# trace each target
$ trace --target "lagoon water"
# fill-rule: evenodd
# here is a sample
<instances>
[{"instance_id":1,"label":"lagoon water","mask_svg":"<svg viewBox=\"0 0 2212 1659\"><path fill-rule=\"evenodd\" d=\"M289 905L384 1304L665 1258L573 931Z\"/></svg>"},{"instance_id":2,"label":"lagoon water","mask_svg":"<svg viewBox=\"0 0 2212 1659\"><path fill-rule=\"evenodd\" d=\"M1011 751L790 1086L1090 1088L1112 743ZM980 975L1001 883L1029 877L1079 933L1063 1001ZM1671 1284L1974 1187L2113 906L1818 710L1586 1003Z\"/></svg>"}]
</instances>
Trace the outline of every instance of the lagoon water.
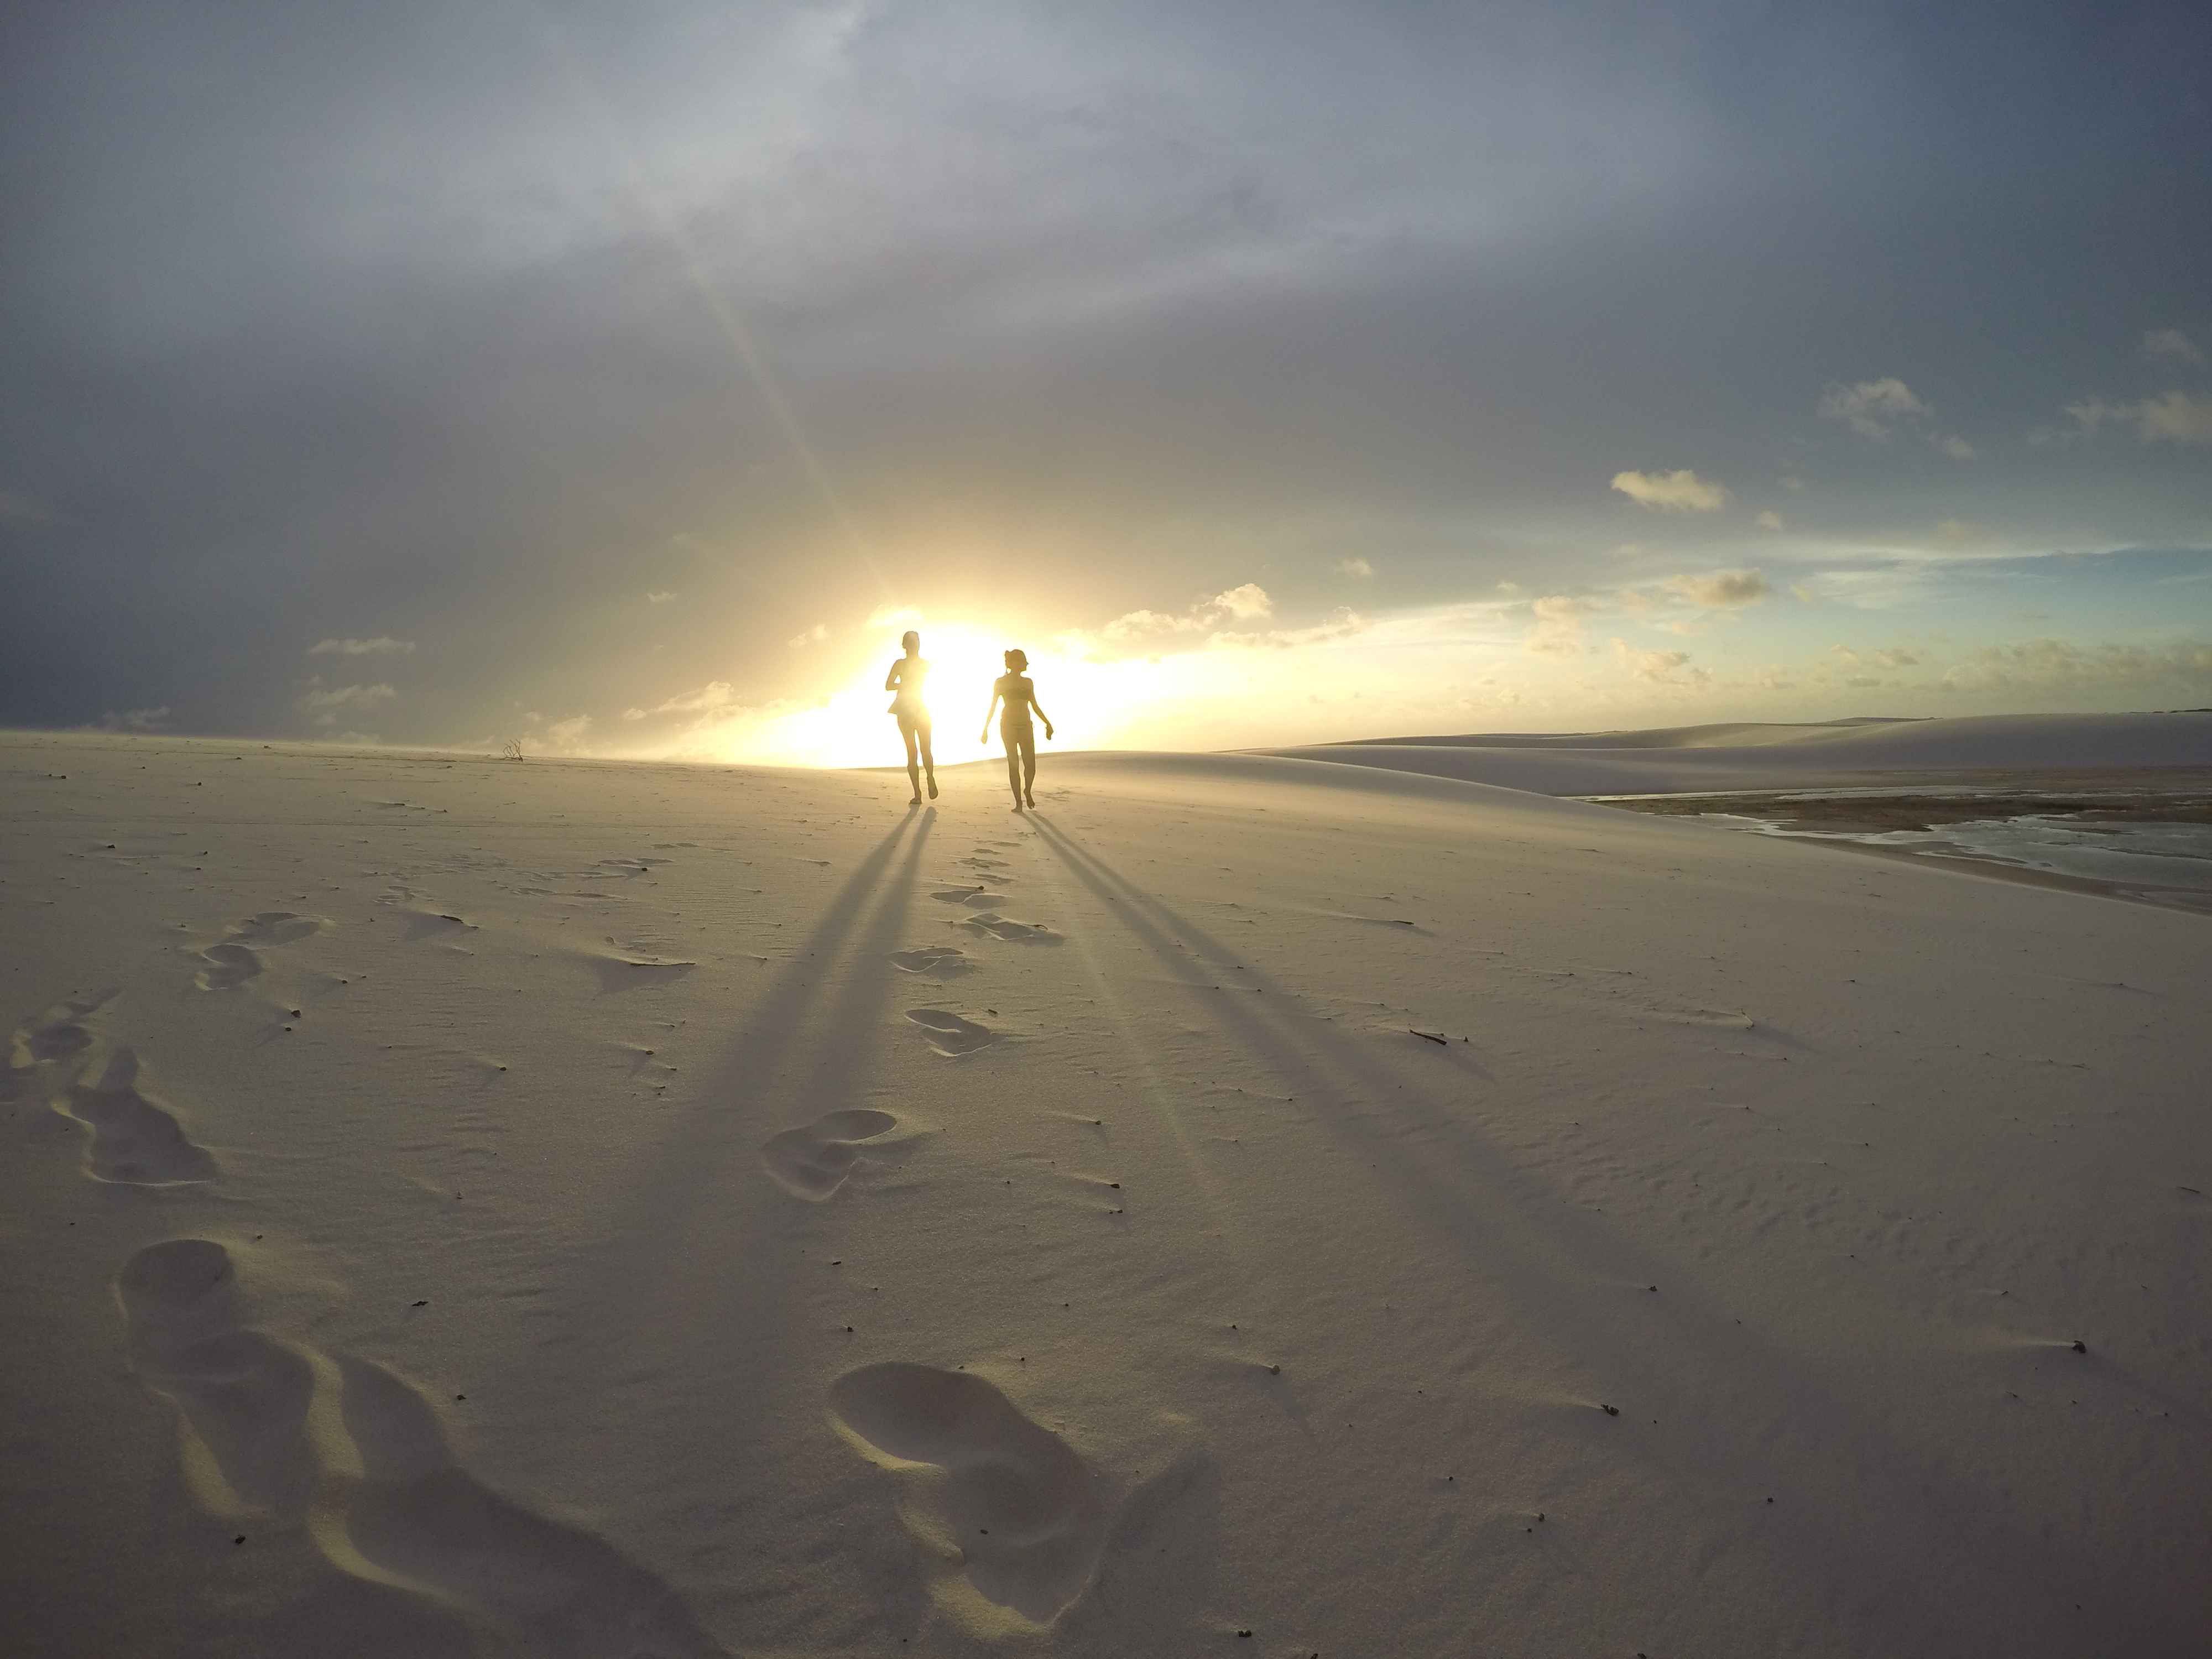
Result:
<instances>
[{"instance_id":1,"label":"lagoon water","mask_svg":"<svg viewBox=\"0 0 2212 1659\"><path fill-rule=\"evenodd\" d=\"M2173 822L2086 822L2070 816L2024 815L1945 823L1934 828L1873 830L1814 830L1742 813L1714 813L1709 817L1777 837L1847 842L1918 854L1972 859L2106 886L2140 899L2212 914L2212 824Z\"/></svg>"}]
</instances>

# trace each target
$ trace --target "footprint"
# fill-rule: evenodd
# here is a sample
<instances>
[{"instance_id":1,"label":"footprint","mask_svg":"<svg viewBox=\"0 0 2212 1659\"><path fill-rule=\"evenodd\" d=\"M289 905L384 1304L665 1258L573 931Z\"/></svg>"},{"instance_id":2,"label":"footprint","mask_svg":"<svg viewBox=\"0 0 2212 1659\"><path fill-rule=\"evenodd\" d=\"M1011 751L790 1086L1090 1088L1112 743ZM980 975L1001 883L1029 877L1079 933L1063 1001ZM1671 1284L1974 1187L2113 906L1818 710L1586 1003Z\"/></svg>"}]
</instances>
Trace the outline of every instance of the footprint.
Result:
<instances>
[{"instance_id":1,"label":"footprint","mask_svg":"<svg viewBox=\"0 0 2212 1659\"><path fill-rule=\"evenodd\" d=\"M119 988L105 991L69 998L17 1026L11 1035L7 1074L0 1081L0 1098L15 1098L27 1076L35 1066L75 1057L90 1046L94 1039L82 1021L119 994Z\"/></svg>"},{"instance_id":2,"label":"footprint","mask_svg":"<svg viewBox=\"0 0 2212 1659\"><path fill-rule=\"evenodd\" d=\"M59 1103L67 1115L88 1126L94 1132L86 1160L86 1173L102 1182L142 1185L164 1185L203 1182L212 1179L217 1170L212 1156L190 1139L170 1112L139 1093L134 1086L139 1063L131 1048L117 1048L96 1083L71 1085Z\"/></svg>"},{"instance_id":3,"label":"footprint","mask_svg":"<svg viewBox=\"0 0 2212 1659\"><path fill-rule=\"evenodd\" d=\"M987 911L951 924L980 936L989 936L1010 943L1057 945L1064 942L1064 936L1043 926L1022 923Z\"/></svg>"},{"instance_id":4,"label":"footprint","mask_svg":"<svg viewBox=\"0 0 2212 1659\"><path fill-rule=\"evenodd\" d=\"M358 1453L359 1474L342 1516L319 1522L319 1541L338 1565L463 1607L520 1652L551 1659L727 1659L727 1650L701 1630L676 1592L594 1534L533 1514L478 1482L453 1458L436 1415L421 1394L392 1372L365 1360L339 1355L343 1425Z\"/></svg>"},{"instance_id":5,"label":"footprint","mask_svg":"<svg viewBox=\"0 0 2212 1659\"><path fill-rule=\"evenodd\" d=\"M1001 1034L948 1011L931 1008L908 1009L905 1018L923 1028L928 1043L939 1054L957 1058L1001 1041Z\"/></svg>"},{"instance_id":6,"label":"footprint","mask_svg":"<svg viewBox=\"0 0 2212 1659\"><path fill-rule=\"evenodd\" d=\"M805 1127L786 1130L771 1138L763 1147L763 1161L771 1176L794 1195L815 1202L825 1201L842 1186L862 1151L878 1149L863 1144L875 1142L897 1127L899 1121L893 1114L864 1108L830 1112Z\"/></svg>"},{"instance_id":7,"label":"footprint","mask_svg":"<svg viewBox=\"0 0 2212 1659\"><path fill-rule=\"evenodd\" d=\"M906 972L945 977L969 972L972 966L958 946L921 946L914 950L891 953L888 958L895 966Z\"/></svg>"},{"instance_id":8,"label":"footprint","mask_svg":"<svg viewBox=\"0 0 2212 1659\"><path fill-rule=\"evenodd\" d=\"M908 1479L907 1524L946 1563L943 1579L934 1588L949 1609L988 1623L990 1607L1010 1610L1035 1625L1049 1625L1084 1589L1098 1557L1104 1510L1089 1469L1062 1440L1028 1419L992 1384L977 1376L906 1363L889 1363L849 1371L831 1387L829 1401L835 1421L861 1455Z\"/></svg>"},{"instance_id":9,"label":"footprint","mask_svg":"<svg viewBox=\"0 0 2212 1659\"><path fill-rule=\"evenodd\" d=\"M151 1245L130 1258L116 1286L127 1322L130 1367L149 1389L168 1398L179 1412L185 1472L198 1502L216 1514L301 1513L313 1495L318 1468L306 1425L315 1379L307 1358L259 1331L243 1328L234 1271L228 1250L213 1241L185 1237Z\"/></svg>"},{"instance_id":10,"label":"footprint","mask_svg":"<svg viewBox=\"0 0 2212 1659\"><path fill-rule=\"evenodd\" d=\"M283 910L261 913L230 927L222 940L198 952L204 964L195 976L200 988L211 991L232 989L264 971L257 947L266 948L291 943L319 932L323 925L319 919Z\"/></svg>"},{"instance_id":11,"label":"footprint","mask_svg":"<svg viewBox=\"0 0 2212 1659\"><path fill-rule=\"evenodd\" d=\"M307 938L319 931L323 924L319 919L290 912L271 911L259 914L232 927L228 938L238 942L264 947L280 945Z\"/></svg>"},{"instance_id":12,"label":"footprint","mask_svg":"<svg viewBox=\"0 0 2212 1659\"><path fill-rule=\"evenodd\" d=\"M228 941L208 946L198 953L205 965L196 974L196 982L202 990L216 991L231 989L263 972L259 957L251 947Z\"/></svg>"},{"instance_id":13,"label":"footprint","mask_svg":"<svg viewBox=\"0 0 2212 1659\"><path fill-rule=\"evenodd\" d=\"M954 904L967 904L978 898L984 891L981 886L936 890L931 892L930 897L939 902Z\"/></svg>"}]
</instances>

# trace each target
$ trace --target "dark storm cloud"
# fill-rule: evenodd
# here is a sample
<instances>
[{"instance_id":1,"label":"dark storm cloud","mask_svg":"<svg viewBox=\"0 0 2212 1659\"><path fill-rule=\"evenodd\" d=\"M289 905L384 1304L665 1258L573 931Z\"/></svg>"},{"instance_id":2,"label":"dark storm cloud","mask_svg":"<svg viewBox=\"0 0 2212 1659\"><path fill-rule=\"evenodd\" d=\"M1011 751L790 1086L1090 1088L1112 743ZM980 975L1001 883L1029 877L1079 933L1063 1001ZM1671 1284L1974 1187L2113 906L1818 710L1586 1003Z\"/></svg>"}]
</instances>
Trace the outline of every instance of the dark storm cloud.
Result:
<instances>
[{"instance_id":1,"label":"dark storm cloud","mask_svg":"<svg viewBox=\"0 0 2212 1659\"><path fill-rule=\"evenodd\" d=\"M795 633L887 600L1025 594L1085 622L1267 575L1279 602L1321 604L1336 561L1377 552L1387 599L1449 601L1510 578L1566 587L1624 539L1694 548L1712 526L1639 514L1606 484L1620 470L1695 468L1759 507L1854 535L1958 514L2074 546L2184 541L2204 522L2201 458L2120 435L2029 446L2074 401L2205 391L2184 356L2142 355L2148 330L2204 340L2212 29L2197 7L1708 5L579 5L179 6L94 3L11 9L0 84L0 529L9 599L0 630L0 722L64 724L166 705L186 729L306 730L311 708L370 706L386 736L461 737L504 708L656 698L713 678L770 696ZM1933 413L1886 439L1819 416L1824 391L1894 375ZM419 647L354 684L316 641L380 636Z\"/></svg>"}]
</instances>

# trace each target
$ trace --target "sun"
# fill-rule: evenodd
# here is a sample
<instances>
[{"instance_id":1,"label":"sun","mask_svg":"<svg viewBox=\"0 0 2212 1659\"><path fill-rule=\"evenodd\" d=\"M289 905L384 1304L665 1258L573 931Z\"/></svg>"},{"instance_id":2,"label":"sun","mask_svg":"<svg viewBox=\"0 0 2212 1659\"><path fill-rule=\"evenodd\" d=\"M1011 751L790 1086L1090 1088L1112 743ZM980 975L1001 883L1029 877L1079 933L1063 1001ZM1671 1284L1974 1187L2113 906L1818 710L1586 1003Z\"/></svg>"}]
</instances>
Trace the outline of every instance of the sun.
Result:
<instances>
[{"instance_id":1,"label":"sun","mask_svg":"<svg viewBox=\"0 0 2212 1659\"><path fill-rule=\"evenodd\" d=\"M1028 653L1039 701L1054 722L1055 750L1109 746L1136 708L1146 702L1153 664L1093 661L1050 639L1032 642L962 623L919 622L922 656L931 665L926 692L936 761L948 766L997 754L996 729L979 741L1005 650L1018 644ZM899 628L884 629L882 647L864 667L819 706L788 710L751 736L745 758L771 759L781 763L836 767L899 766L904 753L882 680L892 660L902 654Z\"/></svg>"}]
</instances>

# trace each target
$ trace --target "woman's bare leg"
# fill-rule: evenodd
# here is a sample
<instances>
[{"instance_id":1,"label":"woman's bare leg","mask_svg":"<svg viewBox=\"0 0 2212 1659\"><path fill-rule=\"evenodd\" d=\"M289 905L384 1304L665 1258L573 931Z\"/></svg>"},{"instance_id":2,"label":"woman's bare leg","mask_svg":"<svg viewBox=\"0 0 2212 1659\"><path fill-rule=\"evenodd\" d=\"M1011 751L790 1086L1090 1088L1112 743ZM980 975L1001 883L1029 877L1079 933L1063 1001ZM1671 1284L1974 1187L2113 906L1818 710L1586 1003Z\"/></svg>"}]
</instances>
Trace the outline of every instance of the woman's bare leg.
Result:
<instances>
[{"instance_id":1,"label":"woman's bare leg","mask_svg":"<svg viewBox=\"0 0 2212 1659\"><path fill-rule=\"evenodd\" d=\"M939 791L934 780L931 726L925 722L917 727L922 769L927 775L928 797L933 799L938 798Z\"/></svg>"},{"instance_id":2,"label":"woman's bare leg","mask_svg":"<svg viewBox=\"0 0 2212 1659\"><path fill-rule=\"evenodd\" d=\"M1018 810L1022 805L1022 797L1019 765L1019 744L1018 738L1010 732L1002 732L1009 785L1015 809Z\"/></svg>"},{"instance_id":3,"label":"woman's bare leg","mask_svg":"<svg viewBox=\"0 0 2212 1659\"><path fill-rule=\"evenodd\" d=\"M914 726L902 720L899 724L906 750L906 769L909 776L913 794L910 805L919 805L921 799L921 782L916 752L916 732Z\"/></svg>"},{"instance_id":4,"label":"woman's bare leg","mask_svg":"<svg viewBox=\"0 0 2212 1659\"><path fill-rule=\"evenodd\" d=\"M1023 766L1023 784L1022 795L1027 805L1035 808L1032 788L1036 769L1036 756L1034 733L1024 734L1021 743Z\"/></svg>"}]
</instances>

